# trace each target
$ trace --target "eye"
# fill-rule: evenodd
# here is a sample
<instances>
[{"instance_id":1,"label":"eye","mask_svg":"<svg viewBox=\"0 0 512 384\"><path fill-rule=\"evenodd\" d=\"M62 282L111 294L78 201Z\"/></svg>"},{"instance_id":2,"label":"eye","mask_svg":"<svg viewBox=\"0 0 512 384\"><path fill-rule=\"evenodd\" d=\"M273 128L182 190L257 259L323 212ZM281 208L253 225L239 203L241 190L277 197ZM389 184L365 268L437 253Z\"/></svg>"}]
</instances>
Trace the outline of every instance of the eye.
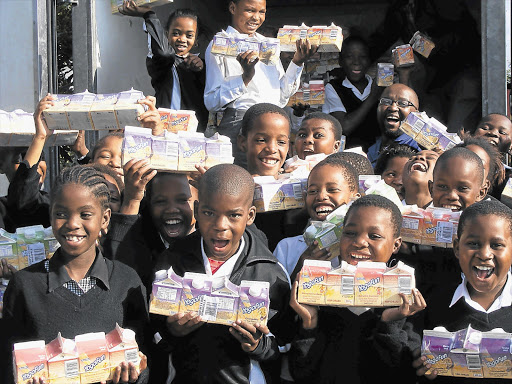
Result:
<instances>
[{"instance_id":1,"label":"eye","mask_svg":"<svg viewBox=\"0 0 512 384\"><path fill-rule=\"evenodd\" d=\"M471 189L467 186L460 186L459 188L458 186L458 191L463 192L467 192Z\"/></svg>"},{"instance_id":2,"label":"eye","mask_svg":"<svg viewBox=\"0 0 512 384\"><path fill-rule=\"evenodd\" d=\"M317 193L319 191L316 189L308 189L307 192L308 195L313 195Z\"/></svg>"},{"instance_id":3,"label":"eye","mask_svg":"<svg viewBox=\"0 0 512 384\"><path fill-rule=\"evenodd\" d=\"M278 140L278 145L279 145L283 146L288 144L288 141L284 140Z\"/></svg>"},{"instance_id":4,"label":"eye","mask_svg":"<svg viewBox=\"0 0 512 384\"><path fill-rule=\"evenodd\" d=\"M444 190L447 189L447 186L443 184L436 184L436 188L440 190Z\"/></svg>"},{"instance_id":5,"label":"eye","mask_svg":"<svg viewBox=\"0 0 512 384\"><path fill-rule=\"evenodd\" d=\"M213 216L213 212L211 211L205 210L201 213L205 216L209 217Z\"/></svg>"},{"instance_id":6,"label":"eye","mask_svg":"<svg viewBox=\"0 0 512 384\"><path fill-rule=\"evenodd\" d=\"M324 137L326 137L321 133L315 133L314 136L315 139L320 139Z\"/></svg>"},{"instance_id":7,"label":"eye","mask_svg":"<svg viewBox=\"0 0 512 384\"><path fill-rule=\"evenodd\" d=\"M479 247L479 243L475 241L467 241L466 244L469 248L475 249Z\"/></svg>"},{"instance_id":8,"label":"eye","mask_svg":"<svg viewBox=\"0 0 512 384\"><path fill-rule=\"evenodd\" d=\"M306 138L307 134L306 136L306 133L302 132L299 132L297 135L297 138Z\"/></svg>"},{"instance_id":9,"label":"eye","mask_svg":"<svg viewBox=\"0 0 512 384\"><path fill-rule=\"evenodd\" d=\"M508 136L508 132L506 131L501 130L498 132L502 135Z\"/></svg>"},{"instance_id":10,"label":"eye","mask_svg":"<svg viewBox=\"0 0 512 384\"><path fill-rule=\"evenodd\" d=\"M88 219L92 217L94 215L90 212L82 212L81 214L81 218L84 219Z\"/></svg>"},{"instance_id":11,"label":"eye","mask_svg":"<svg viewBox=\"0 0 512 384\"><path fill-rule=\"evenodd\" d=\"M67 215L63 212L55 212L54 214L55 218L60 219L64 219L66 216Z\"/></svg>"},{"instance_id":12,"label":"eye","mask_svg":"<svg viewBox=\"0 0 512 384\"><path fill-rule=\"evenodd\" d=\"M330 193L337 193L341 191L339 188L333 187L332 188L328 188L327 191Z\"/></svg>"},{"instance_id":13,"label":"eye","mask_svg":"<svg viewBox=\"0 0 512 384\"><path fill-rule=\"evenodd\" d=\"M390 177L394 177L397 175L393 172L388 172L383 175L385 176Z\"/></svg>"},{"instance_id":14,"label":"eye","mask_svg":"<svg viewBox=\"0 0 512 384\"><path fill-rule=\"evenodd\" d=\"M505 247L505 244L499 243L492 243L491 246L492 249L497 249Z\"/></svg>"},{"instance_id":15,"label":"eye","mask_svg":"<svg viewBox=\"0 0 512 384\"><path fill-rule=\"evenodd\" d=\"M257 143L264 143L266 140L265 139L260 137L256 137L255 139L254 137L254 141Z\"/></svg>"},{"instance_id":16,"label":"eye","mask_svg":"<svg viewBox=\"0 0 512 384\"><path fill-rule=\"evenodd\" d=\"M377 240L382 238L382 236L376 233L371 233L370 235L369 233L369 238L372 239Z\"/></svg>"},{"instance_id":17,"label":"eye","mask_svg":"<svg viewBox=\"0 0 512 384\"><path fill-rule=\"evenodd\" d=\"M482 126L478 127L478 129L486 131L489 129L487 126Z\"/></svg>"},{"instance_id":18,"label":"eye","mask_svg":"<svg viewBox=\"0 0 512 384\"><path fill-rule=\"evenodd\" d=\"M350 237L354 237L356 234L356 232L352 230L344 230L343 232L343 236Z\"/></svg>"},{"instance_id":19,"label":"eye","mask_svg":"<svg viewBox=\"0 0 512 384\"><path fill-rule=\"evenodd\" d=\"M240 218L242 215L239 213L232 213L230 216L231 218L236 219Z\"/></svg>"},{"instance_id":20,"label":"eye","mask_svg":"<svg viewBox=\"0 0 512 384\"><path fill-rule=\"evenodd\" d=\"M196 36L193 34L187 34L187 38L190 39L192 39Z\"/></svg>"}]
</instances>

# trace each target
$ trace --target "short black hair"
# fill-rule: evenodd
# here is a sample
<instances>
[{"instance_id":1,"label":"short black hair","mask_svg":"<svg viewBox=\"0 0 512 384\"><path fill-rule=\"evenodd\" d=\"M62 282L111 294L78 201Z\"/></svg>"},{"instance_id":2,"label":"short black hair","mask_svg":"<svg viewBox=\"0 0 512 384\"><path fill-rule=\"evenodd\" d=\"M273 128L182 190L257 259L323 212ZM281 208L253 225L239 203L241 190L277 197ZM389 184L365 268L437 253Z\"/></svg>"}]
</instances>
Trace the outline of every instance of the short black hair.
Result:
<instances>
[{"instance_id":1,"label":"short black hair","mask_svg":"<svg viewBox=\"0 0 512 384\"><path fill-rule=\"evenodd\" d=\"M382 175L391 159L396 157L409 158L416 153L418 153L416 149L408 145L404 144L393 143L383 149L378 158L375 165L374 170L375 175Z\"/></svg>"},{"instance_id":2,"label":"short black hair","mask_svg":"<svg viewBox=\"0 0 512 384\"><path fill-rule=\"evenodd\" d=\"M199 182L198 193L200 203L203 196L217 194L235 196L242 196L247 197L248 202L252 204L254 193L255 184L253 178L247 170L237 165L231 164L218 164L208 169L202 176Z\"/></svg>"},{"instance_id":3,"label":"short black hair","mask_svg":"<svg viewBox=\"0 0 512 384\"><path fill-rule=\"evenodd\" d=\"M342 132L342 126L339 120L332 116L332 115L321 112L313 112L306 115L301 124L301 129L303 123L311 119L318 119L327 121L331 124L331 128L335 138L335 140L341 140Z\"/></svg>"},{"instance_id":4,"label":"short black hair","mask_svg":"<svg viewBox=\"0 0 512 384\"><path fill-rule=\"evenodd\" d=\"M446 162L453 158L457 157L461 158L470 163L474 165L474 171L479 175L482 185L484 180L484 169L482 161L480 157L475 153L468 149L464 147L453 147L440 155L437 161L433 171L434 178L438 170L445 166Z\"/></svg>"},{"instance_id":5,"label":"short black hair","mask_svg":"<svg viewBox=\"0 0 512 384\"><path fill-rule=\"evenodd\" d=\"M99 150L104 147L105 143L105 141L109 138L114 137L122 139L124 139L124 134L123 132L119 132L115 131L117 132L111 132L106 135L99 140L95 145L92 151L91 156L91 160L92 162L94 158L98 150Z\"/></svg>"},{"instance_id":6,"label":"short black hair","mask_svg":"<svg viewBox=\"0 0 512 384\"><path fill-rule=\"evenodd\" d=\"M470 132L471 135L473 135L481 124L488 120L490 116L495 115L501 116L504 117L510 121L510 118L506 115L502 113L496 112L491 112L493 113L489 113L481 118L476 125L473 126Z\"/></svg>"},{"instance_id":7,"label":"short black hair","mask_svg":"<svg viewBox=\"0 0 512 384\"><path fill-rule=\"evenodd\" d=\"M391 216L391 224L393 227L393 234L395 238L399 238L402 225L402 215L399 209L396 204L389 199L383 196L377 195L366 195L353 201L350 206L346 214L345 219L346 223L349 215L357 209L361 207L375 207L383 209L389 212Z\"/></svg>"},{"instance_id":8,"label":"short black hair","mask_svg":"<svg viewBox=\"0 0 512 384\"><path fill-rule=\"evenodd\" d=\"M172 13L169 16L166 23L165 30L168 32L173 21L178 18L180 17L191 18L195 20L197 25L196 36L196 40L199 33L200 24L199 19L198 13L194 10L187 8L183 8L181 9L177 9Z\"/></svg>"},{"instance_id":9,"label":"short black hair","mask_svg":"<svg viewBox=\"0 0 512 384\"><path fill-rule=\"evenodd\" d=\"M114 179L121 194L124 191L125 185L123 181L117 172L111 167L103 164L97 163L90 163L83 166L86 166L91 167L95 169L105 175L105 174L110 176Z\"/></svg>"},{"instance_id":10,"label":"short black hair","mask_svg":"<svg viewBox=\"0 0 512 384\"><path fill-rule=\"evenodd\" d=\"M349 152L343 151L345 152L337 152L329 155L328 157L339 158L347 162L353 166L359 175L373 175L374 173L373 167L371 163L366 156L358 153L353 152Z\"/></svg>"},{"instance_id":11,"label":"short black hair","mask_svg":"<svg viewBox=\"0 0 512 384\"><path fill-rule=\"evenodd\" d=\"M339 54L339 58L340 64L342 59L343 51L343 47L347 48L350 44L355 43L359 43L366 47L369 55L370 53L370 48L368 43L366 39L363 37L359 35L350 35L350 36L343 40L343 46Z\"/></svg>"},{"instance_id":12,"label":"short black hair","mask_svg":"<svg viewBox=\"0 0 512 384\"><path fill-rule=\"evenodd\" d=\"M319 169L320 167L328 165L337 168L344 178L346 183L351 191L356 192L359 190L358 179L358 174L354 167L349 163L345 161L338 157L334 157L328 156L323 160L316 164L311 171L309 175L310 176L314 171ZM308 184L309 186L309 176L308 178Z\"/></svg>"},{"instance_id":13,"label":"short black hair","mask_svg":"<svg viewBox=\"0 0 512 384\"><path fill-rule=\"evenodd\" d=\"M271 113L278 114L284 117L288 123L289 127L291 126L290 118L283 108L270 103L259 103L250 107L246 112L243 118L240 133L241 136L247 137L248 133L254 128L254 123L256 119L263 115L267 113Z\"/></svg>"},{"instance_id":14,"label":"short black hair","mask_svg":"<svg viewBox=\"0 0 512 384\"><path fill-rule=\"evenodd\" d=\"M152 195L153 193L153 186L156 181L167 177L177 178L178 177L183 177L187 178L187 175L183 173L160 172L157 172L157 174L150 180L146 186L145 199L150 205Z\"/></svg>"},{"instance_id":15,"label":"short black hair","mask_svg":"<svg viewBox=\"0 0 512 384\"><path fill-rule=\"evenodd\" d=\"M479 216L494 215L502 218L508 221L508 228L511 233L512 231L512 211L509 207L497 200L488 199L472 204L463 210L459 220L457 232L457 236L459 240L466 226L467 222Z\"/></svg>"}]
</instances>

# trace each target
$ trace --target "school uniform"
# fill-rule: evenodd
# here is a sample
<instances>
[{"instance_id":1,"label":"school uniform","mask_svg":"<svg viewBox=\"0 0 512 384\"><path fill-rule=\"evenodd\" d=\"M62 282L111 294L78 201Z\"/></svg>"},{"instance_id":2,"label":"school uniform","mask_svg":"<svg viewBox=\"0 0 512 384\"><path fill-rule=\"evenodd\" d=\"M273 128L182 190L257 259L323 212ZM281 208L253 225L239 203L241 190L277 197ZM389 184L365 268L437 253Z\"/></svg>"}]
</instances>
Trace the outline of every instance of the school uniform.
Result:
<instances>
[{"instance_id":1,"label":"school uniform","mask_svg":"<svg viewBox=\"0 0 512 384\"><path fill-rule=\"evenodd\" d=\"M369 147L367 152L367 156L371 163L374 168L381 152L385 148L382 148L382 136L380 136L375 139L374 144ZM415 140L406 134L404 133L395 139L394 138L394 143L407 145L417 150L417 151L421 151L421 149Z\"/></svg>"}]
</instances>

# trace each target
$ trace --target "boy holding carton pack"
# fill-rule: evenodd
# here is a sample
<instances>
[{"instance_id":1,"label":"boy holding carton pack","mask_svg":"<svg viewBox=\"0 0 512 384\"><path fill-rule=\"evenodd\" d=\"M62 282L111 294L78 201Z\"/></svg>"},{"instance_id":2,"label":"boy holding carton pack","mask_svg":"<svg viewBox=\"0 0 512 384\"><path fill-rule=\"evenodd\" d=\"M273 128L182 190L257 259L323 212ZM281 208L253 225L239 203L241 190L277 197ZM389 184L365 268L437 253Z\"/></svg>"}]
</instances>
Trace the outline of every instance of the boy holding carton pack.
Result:
<instances>
[{"instance_id":1,"label":"boy holding carton pack","mask_svg":"<svg viewBox=\"0 0 512 384\"><path fill-rule=\"evenodd\" d=\"M167 318L166 325L160 329L160 333L168 343L172 351L172 362L176 370L175 383L201 382L205 376L212 383L245 383L270 372L261 369L260 363L279 358L278 340L280 345L284 345L281 339L287 326L287 302L289 295L289 282L285 272L252 227L256 210L252 203L254 183L249 173L237 165L221 164L208 169L199 181L199 200L195 205L195 215L199 230L183 239L176 240L173 248L161 254L156 269L168 269L170 265L176 273L183 276L187 272L200 273L215 277L227 276L232 283L239 285L245 280L269 282L270 286L270 309L267 328L259 323L251 324L245 321L238 321L231 326L205 323L196 312L180 313ZM204 351L208 356L198 355L197 350ZM273 333L268 335L268 328Z\"/></svg>"},{"instance_id":2,"label":"boy holding carton pack","mask_svg":"<svg viewBox=\"0 0 512 384\"><path fill-rule=\"evenodd\" d=\"M411 351L419 346L419 337L412 330L412 325L405 318L422 310L426 305L419 290L413 290L413 304L409 302L402 293L402 306L385 309L373 309L361 307L343 308L315 307L298 303L295 293L299 282L295 281L292 289L291 306L301 318L302 325L293 343L290 352L290 366L292 375L297 380L325 383L415 382L414 372L406 367L408 358L412 364ZM388 262L401 245L400 231L401 223L401 214L396 204L384 197L376 195L368 195L353 202L346 215L340 243L341 259L351 265L356 265L360 262Z\"/></svg>"},{"instance_id":3,"label":"boy holding carton pack","mask_svg":"<svg viewBox=\"0 0 512 384\"><path fill-rule=\"evenodd\" d=\"M502 203L489 200L474 203L463 211L459 222L457 238L453 241L453 249L463 274L462 281L446 281L427 297L428 306L417 320L418 333L441 326L452 332L466 328L470 325L478 331L485 332L500 328L507 332L512 332L511 309L512 282L510 270L512 262L512 211ZM428 362L426 356L419 357L419 349L414 365L419 375L425 375L430 379L437 377L435 383L497 383L496 379L447 377L437 376L441 372L433 366L433 362ZM495 361L494 367L504 366L499 361ZM508 362L504 361L506 371Z\"/></svg>"}]
</instances>

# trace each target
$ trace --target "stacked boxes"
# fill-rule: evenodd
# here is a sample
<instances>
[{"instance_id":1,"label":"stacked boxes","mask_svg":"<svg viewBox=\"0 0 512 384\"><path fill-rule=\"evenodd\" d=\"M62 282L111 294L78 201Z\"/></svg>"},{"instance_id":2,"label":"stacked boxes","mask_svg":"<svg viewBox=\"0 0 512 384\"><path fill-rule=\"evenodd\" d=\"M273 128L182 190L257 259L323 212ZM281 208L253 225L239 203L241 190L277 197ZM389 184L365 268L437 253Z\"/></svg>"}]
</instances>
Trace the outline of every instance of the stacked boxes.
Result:
<instances>
[{"instance_id":1,"label":"stacked boxes","mask_svg":"<svg viewBox=\"0 0 512 384\"><path fill-rule=\"evenodd\" d=\"M435 45L431 39L421 32L417 31L412 37L409 43L412 46L413 50L417 52L426 58L428 58L432 50L434 49Z\"/></svg>"},{"instance_id":2,"label":"stacked boxes","mask_svg":"<svg viewBox=\"0 0 512 384\"><path fill-rule=\"evenodd\" d=\"M153 7L171 3L174 0L135 0L135 4L138 6L150 5ZM111 4L111 8L112 14L119 14L119 7L122 7L123 3L123 0L110 0Z\"/></svg>"},{"instance_id":3,"label":"stacked boxes","mask_svg":"<svg viewBox=\"0 0 512 384\"><path fill-rule=\"evenodd\" d=\"M211 53L218 56L227 56L236 57L240 54L250 50L255 51L258 55L259 60L266 65L275 65L279 62L280 48L280 43L278 39L261 37L250 37L247 35L231 35L224 31L222 31L214 35L212 44Z\"/></svg>"},{"instance_id":4,"label":"stacked boxes","mask_svg":"<svg viewBox=\"0 0 512 384\"><path fill-rule=\"evenodd\" d=\"M33 377L38 378L48 379L48 366L44 341L29 341L27 342L17 343L13 345L14 368L14 377L17 384L21 384L29 381L31 382Z\"/></svg>"},{"instance_id":5,"label":"stacked boxes","mask_svg":"<svg viewBox=\"0 0 512 384\"><path fill-rule=\"evenodd\" d=\"M257 212L262 212L293 209L304 207L304 202L303 193L307 179L301 179L290 177L288 174L283 177L276 179L272 176L262 176L254 177L255 187L254 198L254 202Z\"/></svg>"},{"instance_id":6,"label":"stacked boxes","mask_svg":"<svg viewBox=\"0 0 512 384\"><path fill-rule=\"evenodd\" d=\"M164 124L164 129L171 132L176 133L180 131L196 132L198 124L198 121L194 111L186 110L175 110L163 108L158 109L160 116L161 120Z\"/></svg>"},{"instance_id":7,"label":"stacked boxes","mask_svg":"<svg viewBox=\"0 0 512 384\"><path fill-rule=\"evenodd\" d=\"M341 50L343 39L342 28L333 24L329 26L317 26L309 27L303 24L300 26L294 26L286 25L279 29L277 37L281 45L281 51L294 52L296 49L296 40L308 38L311 44L319 46L318 51L321 52L340 52Z\"/></svg>"}]
</instances>

